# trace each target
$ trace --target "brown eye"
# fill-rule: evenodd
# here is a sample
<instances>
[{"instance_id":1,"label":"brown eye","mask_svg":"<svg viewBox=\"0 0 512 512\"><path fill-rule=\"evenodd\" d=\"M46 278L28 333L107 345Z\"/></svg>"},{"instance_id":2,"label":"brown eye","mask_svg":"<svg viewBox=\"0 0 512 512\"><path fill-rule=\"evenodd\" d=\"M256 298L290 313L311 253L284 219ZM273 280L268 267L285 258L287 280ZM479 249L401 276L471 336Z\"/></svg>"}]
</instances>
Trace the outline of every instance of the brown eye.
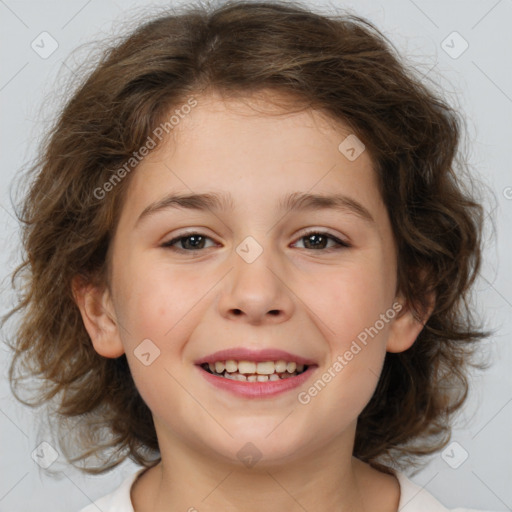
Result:
<instances>
[{"instance_id":1,"label":"brown eye","mask_svg":"<svg viewBox=\"0 0 512 512\"><path fill-rule=\"evenodd\" d=\"M169 241L162 244L162 247L166 248L170 248L178 252L192 252L198 250L204 249L206 240L211 240L211 238L203 235L199 233L193 233L177 237ZM177 244L181 244L181 247L173 247Z\"/></svg>"},{"instance_id":2,"label":"brown eye","mask_svg":"<svg viewBox=\"0 0 512 512\"><path fill-rule=\"evenodd\" d=\"M305 249L312 250L323 250L323 252L329 252L332 250L337 250L350 247L348 243L341 240L326 232L316 231L311 231L301 236L299 240L304 240ZM326 246L331 240L335 245L328 248Z\"/></svg>"}]
</instances>

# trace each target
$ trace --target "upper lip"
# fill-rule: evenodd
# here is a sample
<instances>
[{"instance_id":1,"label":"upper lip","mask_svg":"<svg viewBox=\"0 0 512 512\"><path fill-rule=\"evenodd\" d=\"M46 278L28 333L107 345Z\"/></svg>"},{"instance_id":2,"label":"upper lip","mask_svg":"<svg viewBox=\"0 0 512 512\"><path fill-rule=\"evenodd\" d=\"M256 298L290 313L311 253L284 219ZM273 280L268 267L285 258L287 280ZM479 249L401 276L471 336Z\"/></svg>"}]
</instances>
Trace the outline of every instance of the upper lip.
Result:
<instances>
[{"instance_id":1,"label":"upper lip","mask_svg":"<svg viewBox=\"0 0 512 512\"><path fill-rule=\"evenodd\" d=\"M287 362L296 362L297 364L312 365L316 364L313 360L278 349L270 348L259 350L252 350L240 347L217 351L195 361L194 364L199 365L206 363L214 363L220 361L232 360L239 361L250 361L259 362L283 360Z\"/></svg>"}]
</instances>

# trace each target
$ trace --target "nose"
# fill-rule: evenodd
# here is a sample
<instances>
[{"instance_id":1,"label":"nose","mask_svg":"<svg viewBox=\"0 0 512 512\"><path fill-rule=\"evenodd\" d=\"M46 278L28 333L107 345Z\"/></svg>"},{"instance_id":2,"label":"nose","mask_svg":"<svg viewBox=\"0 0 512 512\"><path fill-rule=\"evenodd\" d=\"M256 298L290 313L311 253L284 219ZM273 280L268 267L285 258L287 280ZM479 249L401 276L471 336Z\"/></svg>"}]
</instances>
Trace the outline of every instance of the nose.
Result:
<instances>
[{"instance_id":1,"label":"nose","mask_svg":"<svg viewBox=\"0 0 512 512\"><path fill-rule=\"evenodd\" d=\"M272 256L270 248L265 248L255 260L245 259L236 252L233 253L233 269L226 277L219 302L220 314L229 320L258 325L266 323L277 324L288 320L294 312L294 295L287 280L287 273L285 268L279 264L279 258Z\"/></svg>"}]
</instances>

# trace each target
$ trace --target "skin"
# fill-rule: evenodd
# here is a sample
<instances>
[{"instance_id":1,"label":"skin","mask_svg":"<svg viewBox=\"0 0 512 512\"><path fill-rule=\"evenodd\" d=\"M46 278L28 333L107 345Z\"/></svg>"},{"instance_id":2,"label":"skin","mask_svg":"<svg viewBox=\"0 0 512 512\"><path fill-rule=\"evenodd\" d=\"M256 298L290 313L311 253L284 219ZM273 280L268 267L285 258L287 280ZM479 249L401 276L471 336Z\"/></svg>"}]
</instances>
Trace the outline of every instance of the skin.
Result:
<instances>
[{"instance_id":1,"label":"skin","mask_svg":"<svg viewBox=\"0 0 512 512\"><path fill-rule=\"evenodd\" d=\"M399 352L411 347L422 328L396 291L397 254L387 210L379 193L370 155L365 151L351 162L337 148L350 132L345 125L331 121L315 110L283 114L262 96L238 100L213 95L197 96L198 105L180 121L164 144L148 155L133 173L111 248L110 287L83 286L74 292L96 352L106 357L126 356L138 390L153 413L162 462L145 472L132 487L131 498L136 512L201 510L233 512L280 511L398 511L400 492L397 480L352 457L356 420L374 392L386 352ZM241 346L253 349L275 347L317 361L316 375L299 388L269 399L244 399L213 387L199 375L193 361L214 351ZM321 194L342 193L368 209L374 221L370 223L351 211L320 210L289 213L275 209L281 196L298 191ZM404 308L306 405L296 398L348 350L360 332L371 326L398 301ZM213 192L232 193L234 211L164 209L136 221L144 208L172 192ZM332 240L316 249L304 236L306 228L316 228L351 244L336 251ZM234 250L248 235L254 238L264 251L254 262L248 263ZM133 353L143 339L151 339L161 354L147 367ZM184 234L185 228L209 238L193 253L190 237L175 244L181 254L161 245ZM251 468L244 466L236 454L249 441L261 452L261 459Z\"/></svg>"}]
</instances>

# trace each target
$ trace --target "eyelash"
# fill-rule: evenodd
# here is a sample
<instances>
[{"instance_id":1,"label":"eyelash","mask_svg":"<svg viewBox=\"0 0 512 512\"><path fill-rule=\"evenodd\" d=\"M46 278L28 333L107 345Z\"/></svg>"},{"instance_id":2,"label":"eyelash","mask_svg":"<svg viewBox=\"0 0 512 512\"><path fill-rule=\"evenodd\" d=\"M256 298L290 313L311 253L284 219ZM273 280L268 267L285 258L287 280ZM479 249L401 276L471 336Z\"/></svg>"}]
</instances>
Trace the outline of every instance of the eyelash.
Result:
<instances>
[{"instance_id":1,"label":"eyelash","mask_svg":"<svg viewBox=\"0 0 512 512\"><path fill-rule=\"evenodd\" d=\"M335 237L328 232L316 230L312 230L306 233L297 239L300 240L314 234L320 235L334 241L338 246L325 249L305 249L311 251L318 251L328 253L345 249L352 247L350 244ZM163 243L160 247L166 248L178 253L195 253L206 249L198 249L194 250L180 249L171 246L182 240L195 236L200 236L206 239L211 239L211 237L206 236L198 232L193 232L185 234Z\"/></svg>"}]
</instances>

